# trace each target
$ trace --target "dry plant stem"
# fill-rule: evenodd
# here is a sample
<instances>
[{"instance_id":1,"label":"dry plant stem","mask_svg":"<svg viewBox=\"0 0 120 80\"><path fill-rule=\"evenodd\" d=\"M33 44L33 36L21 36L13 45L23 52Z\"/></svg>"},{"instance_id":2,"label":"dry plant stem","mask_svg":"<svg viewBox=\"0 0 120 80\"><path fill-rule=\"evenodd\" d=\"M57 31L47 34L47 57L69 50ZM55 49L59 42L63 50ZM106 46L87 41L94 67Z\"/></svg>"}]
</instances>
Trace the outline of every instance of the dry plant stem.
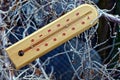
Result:
<instances>
[{"instance_id":1,"label":"dry plant stem","mask_svg":"<svg viewBox=\"0 0 120 80\"><path fill-rule=\"evenodd\" d=\"M103 16L108 19L108 20L113 22L116 23L120 24L120 16L116 15L115 16L111 14L105 13L107 12L103 12Z\"/></svg>"},{"instance_id":2,"label":"dry plant stem","mask_svg":"<svg viewBox=\"0 0 120 80\"><path fill-rule=\"evenodd\" d=\"M52 60L57 57L63 55L67 55L67 57L72 68L74 73L73 74L72 79L73 79L77 76L80 80L84 79L79 76L80 75L85 74L87 74L82 76L92 79L90 78L96 79L93 77L101 76L99 77L103 80L106 79L110 80L114 80L112 74L116 71L120 72L116 67L112 68L107 68L107 66L111 65L111 64L114 59L118 54L117 52L113 57L108 63L109 64L101 64L101 63L96 61L92 61L91 56L91 51L96 48L104 44L110 40L111 39L108 39L105 41L99 44L96 43L95 46L92 47L92 42L91 38L95 35L95 32L97 35L97 31L99 24L99 22L96 26L88 31L84 32L85 33L80 36L85 38L85 43L83 43L87 46L82 46L80 49L79 43L80 45L78 36L76 36L75 44L75 48L70 40L68 42L70 49L71 50L67 50L64 46L64 51L62 52L56 53L56 54L52 56L47 58L44 62L39 62L39 59L37 59L35 64L33 65L32 63L32 67L30 66L26 69L20 70L18 71L14 70L14 73L12 73L10 67L11 65L7 55L6 54L6 53L3 49L1 53L5 55L1 55L0 60L0 70L2 71L2 75L1 79L5 78L6 79L17 80L21 78L22 76L22 79L34 79L41 80L45 78L47 78L44 80L51 80L50 77L55 73L54 70L55 67L51 67L51 71L50 74L46 74L44 66L49 65ZM66 1L68 0L60 0L64 2L60 2L59 0L38 0L41 1L47 1L48 3L44 5L37 3L37 1L33 0L11 0L13 1L8 11L4 11L0 10L0 15L1 17L1 14L5 16L4 17L3 19L0 17L0 25L3 21L4 24L4 19L7 17L10 22L10 27L4 27L6 31L2 31L1 33L2 37L0 40L4 43L2 44L0 44L0 47L5 48L5 45L8 44L7 41L8 35L11 34L16 38L14 39L20 40L12 30L17 26L13 23L16 21L17 22L20 20L24 19L24 24L22 21L22 28L23 26L25 30L24 31L22 35L21 33L22 38L26 37L27 32L29 28L34 28L32 29L36 30L38 29L36 23L32 20L33 16L34 15L35 15L41 10L43 10L45 12L44 10L44 6L45 7L52 4L52 5L56 3L57 2L68 6L65 8L64 9L63 13L69 11L68 8L73 8L77 7L77 3L76 3L78 0L74 0L74 4L73 4L68 5L68 4ZM96 18L93 22L98 19L102 16L106 18L109 21L120 24L120 17L107 13L108 10L102 10L97 7L99 13L98 18ZM82 64L76 69L74 66L72 61L73 60L74 60L74 55L73 55L70 53L75 53L81 60L80 64ZM32 13L28 14L25 13L22 8L29 4L32 6L36 5L37 7L38 8L34 7L33 6L34 10ZM38 77L33 73L35 73L36 65L39 65L40 69L42 73L43 77ZM56 13L55 14L54 9L50 9L52 10L48 13L52 15L53 18L53 15L55 20L58 17ZM120 42L116 43L115 43L112 45L110 45L99 50L97 51L99 52L103 50L111 47L114 45L115 46L120 44ZM83 2L96 5L90 0L79 0L79 4L80 3L84 3ZM98 73L92 77L90 71L85 71L85 69L87 69L96 70L94 71ZM31 76L27 71L31 70L32 68L33 70ZM14 15L9 15L12 11L17 13ZM3 68L2 65L4 62L5 66L9 66L6 68ZM88 63L89 66L84 66L85 64L84 62ZM24 17L21 17L21 12L23 12ZM42 21L41 17L38 21ZM25 76L23 78L22 75L25 74ZM43 20L47 20L45 17ZM72 56L72 60L70 56L71 54ZM89 75L90 73L90 77L85 75ZM85 49L84 52L81 50ZM32 22L32 26L30 25ZM79 73L79 71L81 71L80 74ZM98 75L101 74L102 76ZM45 13L46 15L47 13L47 12ZM47 22L44 23L47 24ZM26 76L26 72L27 74ZM64 75L63 73L62 75ZM95 66L92 66L93 65Z\"/></svg>"}]
</instances>

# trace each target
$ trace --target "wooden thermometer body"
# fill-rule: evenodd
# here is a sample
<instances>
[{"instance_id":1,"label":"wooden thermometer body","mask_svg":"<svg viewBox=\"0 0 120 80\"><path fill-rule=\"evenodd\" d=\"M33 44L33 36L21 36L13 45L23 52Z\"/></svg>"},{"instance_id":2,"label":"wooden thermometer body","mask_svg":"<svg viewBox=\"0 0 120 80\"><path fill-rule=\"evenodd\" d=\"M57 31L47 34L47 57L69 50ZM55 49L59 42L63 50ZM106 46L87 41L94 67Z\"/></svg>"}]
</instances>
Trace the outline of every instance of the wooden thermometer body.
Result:
<instances>
[{"instance_id":1,"label":"wooden thermometer body","mask_svg":"<svg viewBox=\"0 0 120 80\"><path fill-rule=\"evenodd\" d=\"M40 29L23 39L19 41L13 45L7 48L6 50L9 56L9 57L14 64L16 68L16 69L20 69L22 67L35 60L35 59L40 57L44 55L50 51L54 49L62 44L83 32L93 26L97 21L95 21L92 25L91 22L92 22L97 18L98 14L96 8L93 6L88 4L84 4L74 9L61 17L47 25Z\"/></svg>"}]
</instances>

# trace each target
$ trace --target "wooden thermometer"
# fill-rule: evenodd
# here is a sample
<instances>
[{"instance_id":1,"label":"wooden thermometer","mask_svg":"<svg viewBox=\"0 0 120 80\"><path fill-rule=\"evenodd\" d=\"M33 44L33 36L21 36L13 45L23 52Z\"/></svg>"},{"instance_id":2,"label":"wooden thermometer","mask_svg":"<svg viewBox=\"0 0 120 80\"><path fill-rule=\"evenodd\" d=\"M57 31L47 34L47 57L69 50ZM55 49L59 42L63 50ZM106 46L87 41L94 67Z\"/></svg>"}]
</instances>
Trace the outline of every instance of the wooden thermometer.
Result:
<instances>
[{"instance_id":1,"label":"wooden thermometer","mask_svg":"<svg viewBox=\"0 0 120 80\"><path fill-rule=\"evenodd\" d=\"M9 56L9 57L14 64L17 70L18 69L19 69L38 58L44 55L50 51L54 49L67 41L71 39L77 35L78 35L91 27L98 22L96 20L92 25L91 22L92 22L97 18L98 14L98 13L95 7L92 5L86 4L84 4L80 6L71 11L54 21L40 29L23 39L19 41L13 45L7 48L6 50Z\"/></svg>"}]
</instances>

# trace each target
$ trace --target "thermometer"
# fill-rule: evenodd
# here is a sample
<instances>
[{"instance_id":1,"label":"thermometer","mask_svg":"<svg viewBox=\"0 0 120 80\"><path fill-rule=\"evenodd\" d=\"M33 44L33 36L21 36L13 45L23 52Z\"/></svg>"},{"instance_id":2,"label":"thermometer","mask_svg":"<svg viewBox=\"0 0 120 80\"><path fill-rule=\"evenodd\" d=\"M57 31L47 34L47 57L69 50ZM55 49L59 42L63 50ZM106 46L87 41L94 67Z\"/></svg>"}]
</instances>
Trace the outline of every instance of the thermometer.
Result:
<instances>
[{"instance_id":1,"label":"thermometer","mask_svg":"<svg viewBox=\"0 0 120 80\"><path fill-rule=\"evenodd\" d=\"M96 24L98 20L95 21L95 20L98 16L98 14L97 10L93 5L87 4L83 4L62 16L49 24L40 29L36 31L30 35L19 41L11 46L7 48L6 47L6 52L7 52L10 59L13 63L16 69L19 69L31 62L40 57L46 54L50 51L54 49L62 44L78 35L88 29Z\"/></svg>"}]
</instances>

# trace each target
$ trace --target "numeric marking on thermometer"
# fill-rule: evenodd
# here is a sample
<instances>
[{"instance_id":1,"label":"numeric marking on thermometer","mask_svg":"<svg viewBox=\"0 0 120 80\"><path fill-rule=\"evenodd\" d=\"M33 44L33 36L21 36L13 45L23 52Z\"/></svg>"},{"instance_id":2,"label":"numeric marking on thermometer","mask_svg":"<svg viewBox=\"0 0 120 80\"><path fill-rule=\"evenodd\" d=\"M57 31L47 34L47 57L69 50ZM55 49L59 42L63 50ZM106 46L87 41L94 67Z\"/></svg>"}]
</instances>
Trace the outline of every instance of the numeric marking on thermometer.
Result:
<instances>
[{"instance_id":1,"label":"numeric marking on thermometer","mask_svg":"<svg viewBox=\"0 0 120 80\"><path fill-rule=\"evenodd\" d=\"M93 6L88 4L84 4L80 6L69 12L56 20L40 29L33 33L27 37L23 39L11 46L6 49L7 53L8 53L9 57L14 64L17 70L31 62L37 58L38 58L46 54L50 51L54 49L62 44L76 36L93 26L97 21L93 22L95 23L91 25L91 22L95 19L97 18L98 14L96 8ZM21 61L22 60L24 61Z\"/></svg>"},{"instance_id":2,"label":"numeric marking on thermometer","mask_svg":"<svg viewBox=\"0 0 120 80\"><path fill-rule=\"evenodd\" d=\"M79 12L75 14L77 15L75 16L79 16Z\"/></svg>"}]
</instances>

